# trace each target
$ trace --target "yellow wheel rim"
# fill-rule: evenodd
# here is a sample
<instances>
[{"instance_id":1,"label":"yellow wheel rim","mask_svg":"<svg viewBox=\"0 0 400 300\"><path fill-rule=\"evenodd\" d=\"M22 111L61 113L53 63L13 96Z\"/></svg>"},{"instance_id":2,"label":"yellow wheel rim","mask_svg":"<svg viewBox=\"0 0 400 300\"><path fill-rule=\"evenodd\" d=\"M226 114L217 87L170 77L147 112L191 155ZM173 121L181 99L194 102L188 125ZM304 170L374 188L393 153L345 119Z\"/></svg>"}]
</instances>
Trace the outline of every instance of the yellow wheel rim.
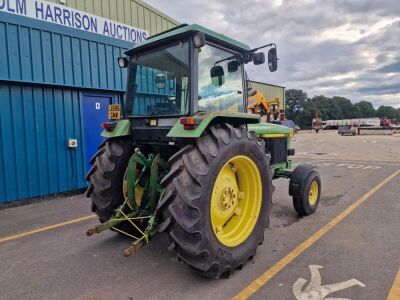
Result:
<instances>
[{"instance_id":1,"label":"yellow wheel rim","mask_svg":"<svg viewBox=\"0 0 400 300\"><path fill-rule=\"evenodd\" d=\"M143 193L144 189L140 186L138 184L135 188L135 201L138 206L140 206ZM128 197L128 192L127 175L127 168L124 174L123 183L122 187L124 199L125 201Z\"/></svg>"},{"instance_id":2,"label":"yellow wheel rim","mask_svg":"<svg viewBox=\"0 0 400 300\"><path fill-rule=\"evenodd\" d=\"M217 238L223 245L231 247L237 246L246 240L253 230L257 222L260 212L262 201L262 185L259 171L254 161L248 157L243 155L232 157L221 169L216 178L212 192L210 210L212 228Z\"/></svg>"},{"instance_id":3,"label":"yellow wheel rim","mask_svg":"<svg viewBox=\"0 0 400 300\"><path fill-rule=\"evenodd\" d=\"M310 205L315 205L316 202L318 198L319 189L318 187L318 183L314 180L311 185L309 190L309 194L308 201Z\"/></svg>"}]
</instances>

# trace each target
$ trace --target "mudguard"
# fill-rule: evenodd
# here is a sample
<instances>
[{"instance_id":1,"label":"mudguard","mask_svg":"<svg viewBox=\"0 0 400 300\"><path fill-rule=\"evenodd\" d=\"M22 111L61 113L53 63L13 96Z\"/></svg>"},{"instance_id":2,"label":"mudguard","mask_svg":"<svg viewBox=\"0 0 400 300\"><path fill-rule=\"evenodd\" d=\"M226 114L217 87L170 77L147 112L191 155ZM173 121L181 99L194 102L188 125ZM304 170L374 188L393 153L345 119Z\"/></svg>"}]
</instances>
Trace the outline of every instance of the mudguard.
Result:
<instances>
[{"instance_id":1,"label":"mudguard","mask_svg":"<svg viewBox=\"0 0 400 300\"><path fill-rule=\"evenodd\" d=\"M111 138L123 136L127 136L131 134L130 121L131 120L125 119L123 120L117 121L117 123L115 127L112 131L103 130L101 134L101 136L108 138Z\"/></svg>"},{"instance_id":2,"label":"mudguard","mask_svg":"<svg viewBox=\"0 0 400 300\"><path fill-rule=\"evenodd\" d=\"M179 119L177 122L169 132L168 131L167 137L188 138L199 138L209 125L219 123L229 123L234 125L251 124L255 124L260 122L260 118L259 115L249 114L245 113L213 112L202 112L196 114L193 116L196 120L197 126L192 129L186 129L185 130Z\"/></svg>"}]
</instances>

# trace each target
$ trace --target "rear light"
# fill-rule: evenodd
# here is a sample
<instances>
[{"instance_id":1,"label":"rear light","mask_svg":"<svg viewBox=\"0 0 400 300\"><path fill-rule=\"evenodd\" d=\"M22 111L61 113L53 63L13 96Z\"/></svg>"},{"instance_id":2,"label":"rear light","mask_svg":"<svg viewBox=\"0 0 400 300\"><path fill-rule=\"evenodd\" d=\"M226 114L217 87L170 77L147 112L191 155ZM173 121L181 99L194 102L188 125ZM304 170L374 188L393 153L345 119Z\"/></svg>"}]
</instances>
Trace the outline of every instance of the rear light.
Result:
<instances>
[{"instance_id":1,"label":"rear light","mask_svg":"<svg viewBox=\"0 0 400 300\"><path fill-rule=\"evenodd\" d=\"M195 128L200 122L200 120L193 117L182 117L184 118L180 118L180 124L182 124L185 130L191 130Z\"/></svg>"},{"instance_id":2,"label":"rear light","mask_svg":"<svg viewBox=\"0 0 400 300\"><path fill-rule=\"evenodd\" d=\"M103 122L102 124L101 122L101 127L107 131L113 131L113 130L116 126L117 122Z\"/></svg>"}]
</instances>

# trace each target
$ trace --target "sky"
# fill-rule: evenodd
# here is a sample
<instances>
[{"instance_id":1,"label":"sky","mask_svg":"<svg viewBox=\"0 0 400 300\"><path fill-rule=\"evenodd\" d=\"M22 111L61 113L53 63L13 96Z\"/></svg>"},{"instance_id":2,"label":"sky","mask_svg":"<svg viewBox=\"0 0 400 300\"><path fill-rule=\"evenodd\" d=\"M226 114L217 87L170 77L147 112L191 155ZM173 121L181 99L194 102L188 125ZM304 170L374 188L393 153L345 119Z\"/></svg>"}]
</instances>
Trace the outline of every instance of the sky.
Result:
<instances>
[{"instance_id":1,"label":"sky","mask_svg":"<svg viewBox=\"0 0 400 300\"><path fill-rule=\"evenodd\" d=\"M270 73L266 64L260 66L246 65L246 69L251 80L259 81L304 90L311 97L315 95L336 96L343 96L355 102L366 100L372 102L376 108L382 105L391 105L400 108L400 0L394 0L347 0L316 1L312 0L212 0L144 0L149 4L182 23L196 23L246 43L251 47L255 47L272 42L276 43L279 56L278 71Z\"/></svg>"}]
</instances>

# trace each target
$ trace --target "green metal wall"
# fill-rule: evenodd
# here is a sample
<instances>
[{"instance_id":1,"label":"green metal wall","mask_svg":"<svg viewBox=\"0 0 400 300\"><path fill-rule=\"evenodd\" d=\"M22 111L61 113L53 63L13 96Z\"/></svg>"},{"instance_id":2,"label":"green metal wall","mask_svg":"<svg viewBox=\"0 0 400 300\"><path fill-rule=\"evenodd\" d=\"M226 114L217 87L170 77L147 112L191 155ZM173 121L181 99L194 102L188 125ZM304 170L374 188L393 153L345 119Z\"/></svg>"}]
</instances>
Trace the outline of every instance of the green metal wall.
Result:
<instances>
[{"instance_id":1,"label":"green metal wall","mask_svg":"<svg viewBox=\"0 0 400 300\"><path fill-rule=\"evenodd\" d=\"M179 23L161 12L140 0L66 0L66 6L99 16L109 19L148 31L151 36L171 28L179 24ZM58 0L47 0L59 4L60 4Z\"/></svg>"},{"instance_id":2,"label":"green metal wall","mask_svg":"<svg viewBox=\"0 0 400 300\"><path fill-rule=\"evenodd\" d=\"M261 92L267 100L275 100L273 99L278 98L280 99L282 104L280 108L285 109L285 103L284 105L285 96L284 98L285 91L285 87L281 86L278 86L260 82L252 81L250 81L253 89L254 90Z\"/></svg>"}]
</instances>

